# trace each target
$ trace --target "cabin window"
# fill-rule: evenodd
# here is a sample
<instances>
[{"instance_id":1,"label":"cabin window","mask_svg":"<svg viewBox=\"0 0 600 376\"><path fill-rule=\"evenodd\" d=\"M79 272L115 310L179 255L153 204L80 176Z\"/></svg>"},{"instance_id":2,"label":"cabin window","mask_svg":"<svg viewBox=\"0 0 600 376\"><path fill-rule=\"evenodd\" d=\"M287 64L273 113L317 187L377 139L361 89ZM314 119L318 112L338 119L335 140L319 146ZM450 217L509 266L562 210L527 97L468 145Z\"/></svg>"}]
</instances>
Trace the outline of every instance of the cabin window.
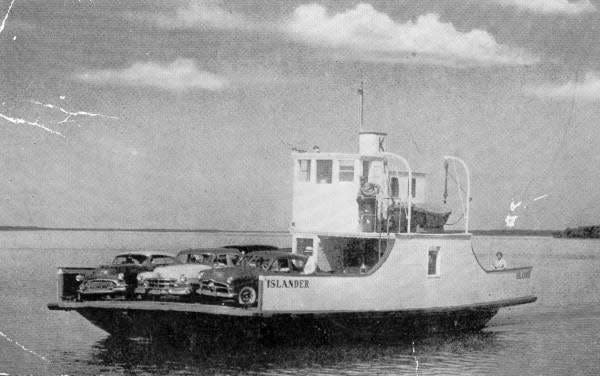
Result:
<instances>
[{"instance_id":1,"label":"cabin window","mask_svg":"<svg viewBox=\"0 0 600 376\"><path fill-rule=\"evenodd\" d=\"M428 273L427 271L428 276L439 276L439 253L440 247L431 247L428 252Z\"/></svg>"},{"instance_id":2,"label":"cabin window","mask_svg":"<svg viewBox=\"0 0 600 376\"><path fill-rule=\"evenodd\" d=\"M332 170L333 160L317 160L317 184L332 184Z\"/></svg>"},{"instance_id":3,"label":"cabin window","mask_svg":"<svg viewBox=\"0 0 600 376\"><path fill-rule=\"evenodd\" d=\"M311 168L311 160L310 160L300 159L302 160L298 160L298 181L306 182L310 182Z\"/></svg>"},{"instance_id":4,"label":"cabin window","mask_svg":"<svg viewBox=\"0 0 600 376\"><path fill-rule=\"evenodd\" d=\"M354 161L352 160L340 160L339 163L339 181L342 182L350 182L354 181Z\"/></svg>"},{"instance_id":5,"label":"cabin window","mask_svg":"<svg viewBox=\"0 0 600 376\"><path fill-rule=\"evenodd\" d=\"M367 274L373 271L382 260L386 257L386 253L392 249L394 243L393 240L379 239L366 239L339 237L320 237L318 246L319 248L319 270L326 273L345 275L360 275Z\"/></svg>"},{"instance_id":6,"label":"cabin window","mask_svg":"<svg viewBox=\"0 0 600 376\"><path fill-rule=\"evenodd\" d=\"M309 256L313 255L313 239L311 238L297 238L296 241L296 252L299 254L303 254Z\"/></svg>"},{"instance_id":7,"label":"cabin window","mask_svg":"<svg viewBox=\"0 0 600 376\"><path fill-rule=\"evenodd\" d=\"M362 176L368 179L369 173L370 162L365 160L364 162L363 160Z\"/></svg>"},{"instance_id":8,"label":"cabin window","mask_svg":"<svg viewBox=\"0 0 600 376\"><path fill-rule=\"evenodd\" d=\"M392 186L390 187L391 193L391 197L397 198L398 196L399 198L399 182L397 177L393 177L392 176L390 185Z\"/></svg>"},{"instance_id":9,"label":"cabin window","mask_svg":"<svg viewBox=\"0 0 600 376\"><path fill-rule=\"evenodd\" d=\"M415 198L416 196L416 179L414 178L412 178L411 185L411 190L412 198Z\"/></svg>"}]
</instances>

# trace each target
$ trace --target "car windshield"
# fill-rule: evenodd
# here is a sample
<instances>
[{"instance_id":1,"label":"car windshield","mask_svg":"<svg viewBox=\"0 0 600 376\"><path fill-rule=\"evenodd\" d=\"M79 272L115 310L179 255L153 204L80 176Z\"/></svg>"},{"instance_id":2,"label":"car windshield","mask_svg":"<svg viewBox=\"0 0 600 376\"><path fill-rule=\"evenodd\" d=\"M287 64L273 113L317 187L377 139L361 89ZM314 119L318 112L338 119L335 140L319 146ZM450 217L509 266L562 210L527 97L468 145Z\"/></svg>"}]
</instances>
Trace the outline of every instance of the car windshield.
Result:
<instances>
[{"instance_id":1,"label":"car windshield","mask_svg":"<svg viewBox=\"0 0 600 376\"><path fill-rule=\"evenodd\" d=\"M152 257L151 262L154 265L167 265L175 263L175 259L173 257L164 255L157 255Z\"/></svg>"},{"instance_id":2,"label":"car windshield","mask_svg":"<svg viewBox=\"0 0 600 376\"><path fill-rule=\"evenodd\" d=\"M214 257L214 253L182 253L177 256L177 258L181 263L200 264L210 265Z\"/></svg>"},{"instance_id":3,"label":"car windshield","mask_svg":"<svg viewBox=\"0 0 600 376\"><path fill-rule=\"evenodd\" d=\"M275 272L300 272L303 270L305 263L305 258L299 256L289 255L277 257L272 257L261 255L250 255L244 257L240 262L240 264L251 267L256 267Z\"/></svg>"},{"instance_id":4,"label":"car windshield","mask_svg":"<svg viewBox=\"0 0 600 376\"><path fill-rule=\"evenodd\" d=\"M148 257L144 255L134 254L128 254L126 255L120 255L116 256L112 263L113 265L132 264L142 264L147 258Z\"/></svg>"},{"instance_id":5,"label":"car windshield","mask_svg":"<svg viewBox=\"0 0 600 376\"><path fill-rule=\"evenodd\" d=\"M271 257L264 256L260 255L252 255L244 257L240 263L246 266L253 267L257 267L265 269L265 270L268 269L273 260Z\"/></svg>"},{"instance_id":6,"label":"car windshield","mask_svg":"<svg viewBox=\"0 0 600 376\"><path fill-rule=\"evenodd\" d=\"M298 257L281 257L274 262L272 267L272 271L284 273L291 272L300 272L303 270L305 263L305 259Z\"/></svg>"}]
</instances>

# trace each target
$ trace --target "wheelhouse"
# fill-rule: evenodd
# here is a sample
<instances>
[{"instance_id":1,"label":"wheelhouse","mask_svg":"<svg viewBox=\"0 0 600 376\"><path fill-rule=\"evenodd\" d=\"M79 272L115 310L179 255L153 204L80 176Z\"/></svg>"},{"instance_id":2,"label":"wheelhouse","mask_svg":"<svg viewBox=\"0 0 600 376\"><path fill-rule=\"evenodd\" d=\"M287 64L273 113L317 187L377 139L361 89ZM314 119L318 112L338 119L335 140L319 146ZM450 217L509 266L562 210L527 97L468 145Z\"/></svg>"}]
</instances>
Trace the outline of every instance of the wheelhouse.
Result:
<instances>
[{"instance_id":1,"label":"wheelhouse","mask_svg":"<svg viewBox=\"0 0 600 376\"><path fill-rule=\"evenodd\" d=\"M426 173L412 171L407 161L398 155L386 152L386 134L379 132L361 132L359 136L359 154L344 153L298 152L293 153L294 167L292 232L293 232L293 252L311 256L314 252L323 254L318 258L321 269L344 272L356 268L365 270L377 264L396 235L415 233L442 233L452 211L447 207L426 203Z\"/></svg>"}]
</instances>

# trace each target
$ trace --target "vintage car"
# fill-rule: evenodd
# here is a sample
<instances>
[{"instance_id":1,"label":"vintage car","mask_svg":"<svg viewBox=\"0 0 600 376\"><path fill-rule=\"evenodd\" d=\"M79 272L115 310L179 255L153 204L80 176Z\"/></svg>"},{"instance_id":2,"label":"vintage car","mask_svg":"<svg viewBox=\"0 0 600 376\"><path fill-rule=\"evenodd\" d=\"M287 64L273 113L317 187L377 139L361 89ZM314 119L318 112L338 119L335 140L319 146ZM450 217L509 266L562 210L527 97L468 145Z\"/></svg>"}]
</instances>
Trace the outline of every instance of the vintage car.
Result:
<instances>
[{"instance_id":1,"label":"vintage car","mask_svg":"<svg viewBox=\"0 0 600 376\"><path fill-rule=\"evenodd\" d=\"M232 301L242 306L250 306L256 304L258 287L258 277L261 275L301 274L307 261L307 256L295 254L282 250L272 250L270 251L258 251L247 254L240 261L237 266L210 270L200 273L200 287L196 292L202 296L216 298L221 301Z\"/></svg>"},{"instance_id":2,"label":"vintage car","mask_svg":"<svg viewBox=\"0 0 600 376\"><path fill-rule=\"evenodd\" d=\"M136 280L138 273L152 270L159 266L174 264L178 262L173 255L161 252L156 252L137 251L118 254L109 265L101 265L89 274L85 275L81 274L76 277L76 280L81 282L77 291L77 296L78 300L85 300L109 298L127 298L132 297L136 284Z\"/></svg>"},{"instance_id":3,"label":"vintage car","mask_svg":"<svg viewBox=\"0 0 600 376\"><path fill-rule=\"evenodd\" d=\"M237 249L231 248L207 248L205 249L188 249L180 251L176 257L179 263L175 265L170 265L154 269L153 271L138 274L135 294L138 299L149 298L167 297L178 298L183 300L193 297L195 291L199 286L199 281L198 277L199 273L212 268L231 267L235 265L241 257L241 253Z\"/></svg>"},{"instance_id":4,"label":"vintage car","mask_svg":"<svg viewBox=\"0 0 600 376\"><path fill-rule=\"evenodd\" d=\"M229 245L223 246L223 248L236 249L242 253L242 254L253 253L251 252L262 251L266 251L279 250L279 248L275 246L269 245L252 244L250 245Z\"/></svg>"}]
</instances>

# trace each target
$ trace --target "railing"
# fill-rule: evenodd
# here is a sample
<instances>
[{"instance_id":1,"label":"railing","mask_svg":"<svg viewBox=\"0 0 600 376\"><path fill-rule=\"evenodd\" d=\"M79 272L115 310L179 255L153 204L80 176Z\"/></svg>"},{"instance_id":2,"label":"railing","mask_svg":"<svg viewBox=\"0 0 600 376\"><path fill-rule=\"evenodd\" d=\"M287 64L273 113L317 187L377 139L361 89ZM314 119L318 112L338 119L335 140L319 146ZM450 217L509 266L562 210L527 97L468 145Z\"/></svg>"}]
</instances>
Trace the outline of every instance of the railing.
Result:
<instances>
[{"instance_id":1,"label":"railing","mask_svg":"<svg viewBox=\"0 0 600 376\"><path fill-rule=\"evenodd\" d=\"M383 155L390 159L394 159L398 160L403 163L407 170L408 174L408 201L406 219L407 217L407 233L411 233L411 225L412 203L412 170L407 160L403 157L393 153L388 152L384 152Z\"/></svg>"},{"instance_id":2,"label":"railing","mask_svg":"<svg viewBox=\"0 0 600 376\"><path fill-rule=\"evenodd\" d=\"M471 244L471 249L473 257L475 258L476 262L481 269L486 273L496 273L517 272L517 279L529 279L531 275L531 272L533 268L532 266L524 266L508 267L500 269L494 269L491 260L488 260L489 266L485 267L481 262L474 249Z\"/></svg>"}]
</instances>

